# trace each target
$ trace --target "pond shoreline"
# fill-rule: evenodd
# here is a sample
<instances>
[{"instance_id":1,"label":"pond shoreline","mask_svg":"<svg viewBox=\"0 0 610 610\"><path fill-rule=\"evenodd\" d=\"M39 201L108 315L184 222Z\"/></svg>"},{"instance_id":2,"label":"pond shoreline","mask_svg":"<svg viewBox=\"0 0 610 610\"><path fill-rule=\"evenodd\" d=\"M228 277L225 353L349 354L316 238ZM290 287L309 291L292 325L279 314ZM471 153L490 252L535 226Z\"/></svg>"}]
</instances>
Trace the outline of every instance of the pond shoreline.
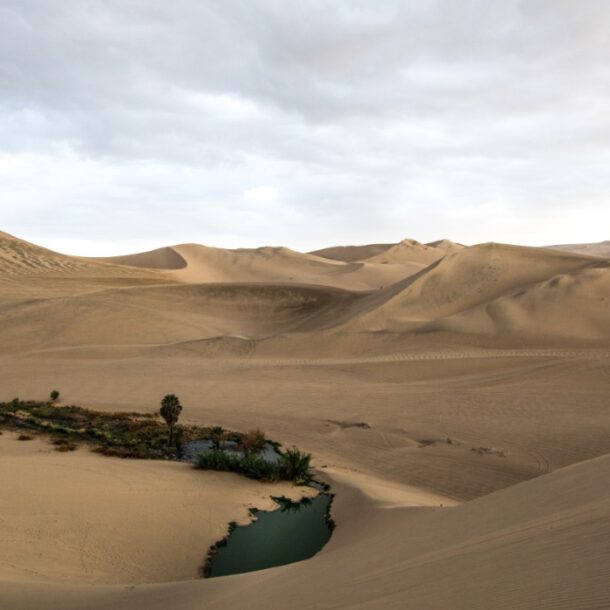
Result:
<instances>
[{"instance_id":1,"label":"pond shoreline","mask_svg":"<svg viewBox=\"0 0 610 610\"><path fill-rule=\"evenodd\" d=\"M316 482L325 488L312 498L305 496L296 502L284 497L271 497L279 506L271 511L252 508L249 513L254 518L249 524L239 525L235 522L229 522L227 534L211 546L200 569L201 578L213 578L272 568L308 559L320 552L330 539L336 526L331 514L332 505L335 495L329 492L330 486L324 483ZM283 515L294 513L298 513L296 523L289 524L289 528L284 527L285 538L273 539L273 531L259 534L260 542L268 548L256 543L256 533L253 528L269 528L275 525L277 529L280 519L287 520ZM308 522L310 526L308 532L297 531ZM242 540L235 542L235 537L242 533ZM309 519L298 519L299 516L314 517ZM218 566L219 560L223 560L222 566ZM311 515L302 514L313 510ZM304 533L308 534L307 538L303 538ZM251 539L245 542L249 534Z\"/></svg>"}]
</instances>

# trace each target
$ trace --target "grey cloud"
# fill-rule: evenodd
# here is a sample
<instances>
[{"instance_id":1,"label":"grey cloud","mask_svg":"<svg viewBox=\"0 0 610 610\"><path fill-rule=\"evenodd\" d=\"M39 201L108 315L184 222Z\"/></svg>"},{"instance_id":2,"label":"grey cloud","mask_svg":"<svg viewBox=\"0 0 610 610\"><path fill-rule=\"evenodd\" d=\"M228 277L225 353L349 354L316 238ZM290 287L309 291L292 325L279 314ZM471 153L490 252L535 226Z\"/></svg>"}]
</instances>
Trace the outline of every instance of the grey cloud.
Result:
<instances>
[{"instance_id":1,"label":"grey cloud","mask_svg":"<svg viewBox=\"0 0 610 610\"><path fill-rule=\"evenodd\" d=\"M519 241L518 231L526 227L527 239L556 242L608 238L602 235L556 236L546 222L548 210L558 213L557 232L575 227L569 207L578 206L599 217L609 192L610 90L609 46L610 9L604 0L567 0L390 2L346 1L225 1L63 0L2 0L0 7L0 213L15 231L27 229L36 208L39 233L54 224L68 228L93 222L92 239L112 230L103 217L123 218L120 240L126 245L135 232L133 219L142 214L141 230L161 239L171 210L174 235L197 226L202 240L235 239L283 242L304 247L335 241L397 239L409 234L426 240L445 234L461 240L500 239ZM273 187L279 194L272 213L245 200L242 193L257 186ZM493 235L471 222L477 212L493 215Z\"/></svg>"}]
</instances>

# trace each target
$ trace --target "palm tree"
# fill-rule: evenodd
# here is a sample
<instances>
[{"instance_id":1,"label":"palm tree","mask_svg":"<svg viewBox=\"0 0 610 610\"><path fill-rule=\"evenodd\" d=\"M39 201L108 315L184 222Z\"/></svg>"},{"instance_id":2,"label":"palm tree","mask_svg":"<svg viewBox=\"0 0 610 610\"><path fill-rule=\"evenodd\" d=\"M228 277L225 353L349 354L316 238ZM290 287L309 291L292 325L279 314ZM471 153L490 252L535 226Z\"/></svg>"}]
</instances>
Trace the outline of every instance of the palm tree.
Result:
<instances>
[{"instance_id":1,"label":"palm tree","mask_svg":"<svg viewBox=\"0 0 610 610\"><path fill-rule=\"evenodd\" d=\"M169 437L168 444L173 446L174 438L174 428L178 420L182 410L182 406L177 396L173 394L168 394L162 399L161 403L160 414L165 421L169 429Z\"/></svg>"}]
</instances>

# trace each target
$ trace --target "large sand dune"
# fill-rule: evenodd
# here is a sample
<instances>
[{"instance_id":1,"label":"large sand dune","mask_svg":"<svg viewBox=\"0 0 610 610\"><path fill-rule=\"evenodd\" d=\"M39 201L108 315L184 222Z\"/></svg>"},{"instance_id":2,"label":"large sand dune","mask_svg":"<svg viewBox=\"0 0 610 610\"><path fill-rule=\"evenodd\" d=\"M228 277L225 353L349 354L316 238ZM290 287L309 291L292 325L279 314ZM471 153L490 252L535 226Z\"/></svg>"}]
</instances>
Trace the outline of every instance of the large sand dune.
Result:
<instances>
[{"instance_id":1,"label":"large sand dune","mask_svg":"<svg viewBox=\"0 0 610 610\"><path fill-rule=\"evenodd\" d=\"M391 329L412 328L419 323L451 316L478 306L482 306L502 297L518 295L535 284L549 280L551 288L562 282L560 276L565 275L563 285L570 282L568 276L589 269L596 280L579 284L582 297L587 297L590 289L594 309L608 312L609 304L603 299L607 294L608 265L590 257L547 250L495 244L484 244L460 250L446 256L420 273L394 285L375 297L377 304L357 321L358 326L371 329ZM577 312L567 306L560 299L558 303L566 325L570 324L570 316L587 315L586 311ZM478 327L471 326L470 330L475 333L488 331L490 326L483 323ZM602 323L594 328L608 338L608 331ZM536 315L534 311L524 311L523 316Z\"/></svg>"},{"instance_id":2,"label":"large sand dune","mask_svg":"<svg viewBox=\"0 0 610 610\"><path fill-rule=\"evenodd\" d=\"M338 526L328 546L311 560L273 570L206 581L194 580L206 547L233 518L244 518L247 505L267 506L270 490L230 475L209 477L182 464L123 461L85 453L58 454L39 441L19 442L7 431L0 438L0 463L4 493L0 500L0 607L21 610L178 608L391 608L480 610L605 609L610 599L610 499L606 482L610 474L610 269L606 259L560 250L489 244L465 247L443 240L425 245L410 241L302 254L283 248L228 250L188 244L112 259L86 259L58 254L0 233L0 398L44 398L56 386L64 401L105 410L156 410L161 396L172 391L183 399L185 421L241 429L261 427L272 437L314 453L314 464L337 492L333 512Z\"/></svg>"}]
</instances>

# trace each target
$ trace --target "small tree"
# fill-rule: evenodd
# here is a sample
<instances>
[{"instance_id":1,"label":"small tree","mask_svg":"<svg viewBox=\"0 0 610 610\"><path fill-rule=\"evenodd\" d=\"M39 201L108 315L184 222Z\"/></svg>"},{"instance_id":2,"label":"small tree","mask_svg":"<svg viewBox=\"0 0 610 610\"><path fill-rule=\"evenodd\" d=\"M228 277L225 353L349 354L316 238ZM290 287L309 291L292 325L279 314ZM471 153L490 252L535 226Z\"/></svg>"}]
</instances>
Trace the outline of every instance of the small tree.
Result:
<instances>
[{"instance_id":1,"label":"small tree","mask_svg":"<svg viewBox=\"0 0 610 610\"><path fill-rule=\"evenodd\" d=\"M174 428L178 420L182 410L182 406L177 396L173 394L169 394L164 397L161 402L160 414L167 424L169 431L169 435L168 444L171 446L174 442Z\"/></svg>"},{"instance_id":2,"label":"small tree","mask_svg":"<svg viewBox=\"0 0 610 610\"><path fill-rule=\"evenodd\" d=\"M221 449L221 444L226 436L226 431L220 426L213 426L210 431L210 438L212 442L214 449Z\"/></svg>"},{"instance_id":3,"label":"small tree","mask_svg":"<svg viewBox=\"0 0 610 610\"><path fill-rule=\"evenodd\" d=\"M59 399L60 393L58 390L52 390L49 395L50 399L52 402L56 402Z\"/></svg>"}]
</instances>

